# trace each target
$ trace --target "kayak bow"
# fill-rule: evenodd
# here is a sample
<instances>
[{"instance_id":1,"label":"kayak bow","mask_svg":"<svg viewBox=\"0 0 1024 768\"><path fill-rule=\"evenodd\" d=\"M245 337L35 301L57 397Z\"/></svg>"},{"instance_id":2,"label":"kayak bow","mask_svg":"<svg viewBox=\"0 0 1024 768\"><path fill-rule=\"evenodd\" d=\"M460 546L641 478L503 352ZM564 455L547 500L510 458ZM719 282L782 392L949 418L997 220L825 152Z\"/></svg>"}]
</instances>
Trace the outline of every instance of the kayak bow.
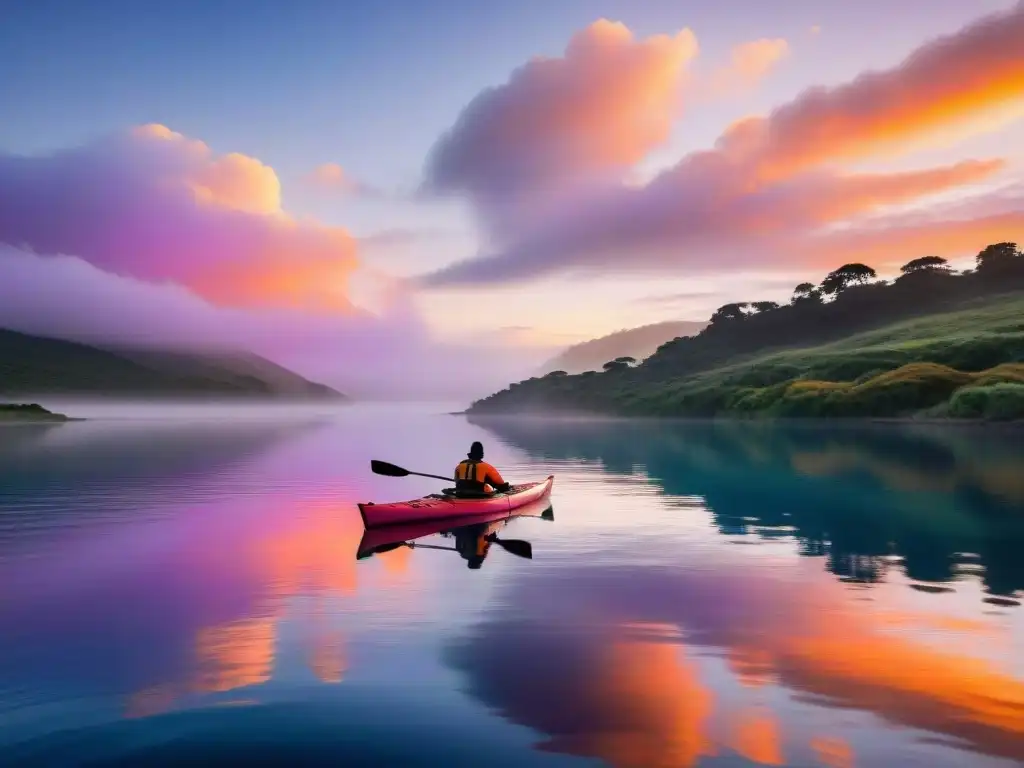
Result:
<instances>
[{"instance_id":1,"label":"kayak bow","mask_svg":"<svg viewBox=\"0 0 1024 768\"><path fill-rule=\"evenodd\" d=\"M419 522L480 517L493 515L498 518L509 515L527 505L545 498L550 494L554 478L550 475L546 480L514 486L507 492L500 492L481 497L469 498L460 498L449 495L435 494L409 501L379 504L370 502L358 504L365 529Z\"/></svg>"}]
</instances>

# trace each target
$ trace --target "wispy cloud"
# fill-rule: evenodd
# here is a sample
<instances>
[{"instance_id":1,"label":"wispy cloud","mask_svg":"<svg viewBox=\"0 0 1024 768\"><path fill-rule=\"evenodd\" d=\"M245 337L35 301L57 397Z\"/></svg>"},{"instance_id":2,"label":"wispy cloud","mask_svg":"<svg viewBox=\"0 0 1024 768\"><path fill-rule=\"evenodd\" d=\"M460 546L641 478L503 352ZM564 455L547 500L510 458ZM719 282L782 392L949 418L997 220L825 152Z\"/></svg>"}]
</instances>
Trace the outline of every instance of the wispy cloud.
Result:
<instances>
[{"instance_id":1,"label":"wispy cloud","mask_svg":"<svg viewBox=\"0 0 1024 768\"><path fill-rule=\"evenodd\" d=\"M319 191L346 196L373 197L381 197L385 193L377 187L356 179L346 172L338 163L328 162L318 166L306 176L306 182Z\"/></svg>"},{"instance_id":2,"label":"wispy cloud","mask_svg":"<svg viewBox=\"0 0 1024 768\"><path fill-rule=\"evenodd\" d=\"M787 41L781 38L762 38L737 45L731 50L729 63L714 74L711 79L711 86L716 92L727 93L752 88L768 75L785 59L790 55L790 47Z\"/></svg>"}]
</instances>

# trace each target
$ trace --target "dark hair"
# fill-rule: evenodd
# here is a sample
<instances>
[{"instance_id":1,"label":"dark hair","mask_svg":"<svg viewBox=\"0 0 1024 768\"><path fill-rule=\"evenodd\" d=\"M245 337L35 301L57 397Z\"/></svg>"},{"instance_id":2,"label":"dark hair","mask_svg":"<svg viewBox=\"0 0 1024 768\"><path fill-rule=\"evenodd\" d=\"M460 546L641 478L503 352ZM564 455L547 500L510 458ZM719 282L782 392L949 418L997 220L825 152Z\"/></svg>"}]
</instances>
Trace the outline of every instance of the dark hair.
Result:
<instances>
[{"instance_id":1,"label":"dark hair","mask_svg":"<svg viewBox=\"0 0 1024 768\"><path fill-rule=\"evenodd\" d=\"M483 458L484 454L484 450L481 442L476 441L472 443L469 453L467 454L470 459L479 460Z\"/></svg>"}]
</instances>

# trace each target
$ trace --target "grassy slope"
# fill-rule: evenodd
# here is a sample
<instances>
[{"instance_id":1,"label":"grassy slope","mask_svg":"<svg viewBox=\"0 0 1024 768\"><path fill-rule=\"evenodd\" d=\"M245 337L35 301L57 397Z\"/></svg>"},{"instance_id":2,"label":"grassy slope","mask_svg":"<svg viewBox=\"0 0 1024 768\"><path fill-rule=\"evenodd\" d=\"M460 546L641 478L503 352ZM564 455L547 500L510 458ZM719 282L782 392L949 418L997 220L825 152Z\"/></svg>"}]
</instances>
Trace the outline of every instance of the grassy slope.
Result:
<instances>
[{"instance_id":1,"label":"grassy slope","mask_svg":"<svg viewBox=\"0 0 1024 768\"><path fill-rule=\"evenodd\" d=\"M117 354L150 369L170 375L179 376L185 373L193 376L270 394L299 397L343 397L340 393L324 385L312 382L285 368L254 354L245 352L231 353L210 353L163 351L128 349L114 349Z\"/></svg>"},{"instance_id":2,"label":"grassy slope","mask_svg":"<svg viewBox=\"0 0 1024 768\"><path fill-rule=\"evenodd\" d=\"M567 408L635 415L691 416L739 415L896 417L922 413L979 418L1024 418L1024 293L971 302L958 311L933 314L893 324L823 345L755 355L690 376L657 381L644 378L639 370L531 380L473 405L474 412L523 410L533 408Z\"/></svg>"},{"instance_id":3,"label":"grassy slope","mask_svg":"<svg viewBox=\"0 0 1024 768\"><path fill-rule=\"evenodd\" d=\"M334 391L315 384L255 356L243 355L211 355L180 352L108 350L80 343L34 336L0 329L0 397L51 393L82 394L281 396L338 396Z\"/></svg>"}]
</instances>

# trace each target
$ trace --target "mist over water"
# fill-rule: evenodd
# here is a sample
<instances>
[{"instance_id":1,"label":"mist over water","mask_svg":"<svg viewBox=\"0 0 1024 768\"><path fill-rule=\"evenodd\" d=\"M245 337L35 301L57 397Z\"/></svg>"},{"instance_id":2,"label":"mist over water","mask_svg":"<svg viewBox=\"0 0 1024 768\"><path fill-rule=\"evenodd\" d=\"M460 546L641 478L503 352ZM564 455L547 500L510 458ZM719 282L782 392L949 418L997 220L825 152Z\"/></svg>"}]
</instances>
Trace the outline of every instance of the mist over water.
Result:
<instances>
[{"instance_id":1,"label":"mist over water","mask_svg":"<svg viewBox=\"0 0 1024 768\"><path fill-rule=\"evenodd\" d=\"M707 766L1011 766L1024 751L1024 444L1013 431L904 426L842 427L518 419L475 420L446 414L460 405L62 402L44 399L44 406L88 421L0 428L0 763L27 765L245 757L335 765L354 756L411 765L516 765ZM471 570L456 552L401 548L356 562L363 529L355 503L414 498L440 489L430 478L384 478L369 473L371 457L428 473L449 474L475 439L512 483L554 475L554 520L513 519L499 535L533 543L532 561L492 547L481 569ZM452 540L435 534L417 542L452 547Z\"/></svg>"}]
</instances>

